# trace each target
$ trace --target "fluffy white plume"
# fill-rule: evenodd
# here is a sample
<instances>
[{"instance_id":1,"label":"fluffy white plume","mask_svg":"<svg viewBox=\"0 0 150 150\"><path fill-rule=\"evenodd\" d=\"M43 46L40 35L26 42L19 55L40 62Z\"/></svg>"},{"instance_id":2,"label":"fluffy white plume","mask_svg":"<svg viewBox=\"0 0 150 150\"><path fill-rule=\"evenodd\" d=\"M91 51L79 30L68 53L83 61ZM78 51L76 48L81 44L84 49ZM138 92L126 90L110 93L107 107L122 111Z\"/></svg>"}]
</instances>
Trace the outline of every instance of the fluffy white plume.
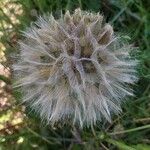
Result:
<instances>
[{"instance_id":1,"label":"fluffy white plume","mask_svg":"<svg viewBox=\"0 0 150 150\"><path fill-rule=\"evenodd\" d=\"M121 39L121 37L114 36L112 25L103 23L103 18L99 13L95 14L82 11L80 9L76 9L72 15L67 11L64 16L57 20L51 15L44 17L39 17L38 21L27 30L24 34L25 39L20 42L20 52L19 61L13 65L14 71L17 78L17 82L16 87L22 87L24 98L23 96L23 101L31 105L40 115L43 120L47 120L47 122L53 124L59 122L65 122L68 120L82 127L96 124L97 121L101 121L104 119L111 121L111 116L120 112L121 110L120 104L127 95L132 95L132 90L129 86L137 80L135 67L137 63L136 60L131 59L129 53L133 48Z\"/></svg>"}]
</instances>

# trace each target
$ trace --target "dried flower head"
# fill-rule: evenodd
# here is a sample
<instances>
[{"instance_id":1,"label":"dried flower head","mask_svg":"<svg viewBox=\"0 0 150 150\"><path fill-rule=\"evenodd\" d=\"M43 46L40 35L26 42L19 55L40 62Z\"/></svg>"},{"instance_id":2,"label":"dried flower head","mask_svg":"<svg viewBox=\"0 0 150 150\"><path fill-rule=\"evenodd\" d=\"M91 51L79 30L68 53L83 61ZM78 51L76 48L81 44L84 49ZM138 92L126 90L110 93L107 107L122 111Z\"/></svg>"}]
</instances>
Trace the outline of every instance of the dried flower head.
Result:
<instances>
[{"instance_id":1,"label":"dried flower head","mask_svg":"<svg viewBox=\"0 0 150 150\"><path fill-rule=\"evenodd\" d=\"M123 42L121 38L114 35L112 25L103 23L103 17L99 14L90 13L76 9L72 15L67 11L64 16L57 20L51 15L44 17L39 17L38 21L33 25L24 33L25 39L20 42L20 54L19 61L14 65L14 69L16 76L18 78L17 86L21 86L23 91L23 101L29 103L40 115L42 119L47 120L47 122L53 124L60 121L65 122L68 120L82 127L84 125L88 126L104 119L111 121L111 115L119 113L121 110L120 104L127 95L132 95L132 90L129 86L137 80L135 67L137 63L130 57L129 53L132 48L129 44Z\"/></svg>"}]
</instances>

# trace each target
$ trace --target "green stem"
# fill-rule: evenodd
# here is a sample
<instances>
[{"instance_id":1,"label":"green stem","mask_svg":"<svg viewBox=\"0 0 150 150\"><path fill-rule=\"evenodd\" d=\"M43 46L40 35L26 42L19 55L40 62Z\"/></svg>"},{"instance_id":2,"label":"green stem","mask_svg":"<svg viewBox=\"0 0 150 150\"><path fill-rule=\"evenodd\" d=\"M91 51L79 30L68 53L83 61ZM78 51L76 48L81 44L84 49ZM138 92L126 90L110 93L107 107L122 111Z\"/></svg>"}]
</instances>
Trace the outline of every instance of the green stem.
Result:
<instances>
[{"instance_id":1,"label":"green stem","mask_svg":"<svg viewBox=\"0 0 150 150\"><path fill-rule=\"evenodd\" d=\"M141 130L150 128L150 124L147 125L135 128L122 131L109 133L109 135L116 135L126 133L128 133Z\"/></svg>"},{"instance_id":2,"label":"green stem","mask_svg":"<svg viewBox=\"0 0 150 150\"><path fill-rule=\"evenodd\" d=\"M125 10L129 7L128 6L132 1L133 0L129 0L124 8L122 8L118 14L111 20L111 23L113 23L125 12L123 11L127 11Z\"/></svg>"},{"instance_id":3,"label":"green stem","mask_svg":"<svg viewBox=\"0 0 150 150\"><path fill-rule=\"evenodd\" d=\"M48 140L44 137L40 135L31 129L32 128L26 127L30 133L31 133L37 137L41 138L41 139L49 144L52 144L52 142Z\"/></svg>"}]
</instances>

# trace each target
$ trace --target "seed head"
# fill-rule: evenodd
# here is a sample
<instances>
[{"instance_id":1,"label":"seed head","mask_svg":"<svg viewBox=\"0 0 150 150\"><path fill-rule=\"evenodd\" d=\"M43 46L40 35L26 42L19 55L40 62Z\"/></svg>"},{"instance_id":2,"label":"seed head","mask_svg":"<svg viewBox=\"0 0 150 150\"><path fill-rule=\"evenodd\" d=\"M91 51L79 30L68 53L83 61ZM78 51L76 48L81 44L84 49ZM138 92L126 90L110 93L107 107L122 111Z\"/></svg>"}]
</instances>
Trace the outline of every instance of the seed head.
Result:
<instances>
[{"instance_id":1,"label":"seed head","mask_svg":"<svg viewBox=\"0 0 150 150\"><path fill-rule=\"evenodd\" d=\"M132 59L129 53L133 48L128 43L123 41L121 37L115 35L111 25L103 22L103 17L98 13L90 13L76 9L72 15L68 10L61 18L56 20L52 15L45 17L39 17L38 21L27 30L24 34L25 39L20 42L20 52L19 61L13 66L16 77L18 78L17 85L22 87L23 95L23 101L26 102L40 114L41 118L51 124L70 121L82 127L96 124L96 122L105 120L110 121L112 114L118 114L121 110L121 103L127 95L132 95L132 90L129 86L137 80L135 66L136 68L136 60Z\"/></svg>"}]
</instances>

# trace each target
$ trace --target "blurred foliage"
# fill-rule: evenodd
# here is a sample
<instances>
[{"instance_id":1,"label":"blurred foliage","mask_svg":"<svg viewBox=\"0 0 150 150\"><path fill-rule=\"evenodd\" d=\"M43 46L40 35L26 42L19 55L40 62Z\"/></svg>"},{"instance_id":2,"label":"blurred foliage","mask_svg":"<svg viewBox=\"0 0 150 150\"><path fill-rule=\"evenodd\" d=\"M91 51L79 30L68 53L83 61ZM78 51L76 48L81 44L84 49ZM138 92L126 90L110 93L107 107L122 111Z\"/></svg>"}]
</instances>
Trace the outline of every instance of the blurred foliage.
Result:
<instances>
[{"instance_id":1,"label":"blurred foliage","mask_svg":"<svg viewBox=\"0 0 150 150\"><path fill-rule=\"evenodd\" d=\"M117 150L115 149L124 150L149 150L150 148L150 90L150 21L149 23L150 17L150 4L148 0L72 0L0 0L0 63L1 61L0 70L0 150L47 150L54 149L75 150L79 150L83 149L88 150ZM105 17L107 22L109 22L114 26L114 30L119 33L123 33L131 38L130 42L139 48L138 54L135 56L140 60L139 73L140 80L134 88L136 96L127 101L127 103L123 105L123 113L119 116L114 116L113 122L111 124L105 123L97 125L94 129L88 129L86 128L82 130L76 128L70 125L66 126L59 125L56 127L51 127L40 122L39 118L29 108L25 110L20 104L21 95L20 95L19 91L13 91L11 88L11 65L15 59L11 59L12 53L17 52L17 42L21 37L20 30L24 30L31 22L36 20L38 15L42 15L45 13L52 12L57 18L61 10L63 13L68 9L72 11L79 6L84 10L88 10L96 12L101 12Z\"/></svg>"}]
</instances>

